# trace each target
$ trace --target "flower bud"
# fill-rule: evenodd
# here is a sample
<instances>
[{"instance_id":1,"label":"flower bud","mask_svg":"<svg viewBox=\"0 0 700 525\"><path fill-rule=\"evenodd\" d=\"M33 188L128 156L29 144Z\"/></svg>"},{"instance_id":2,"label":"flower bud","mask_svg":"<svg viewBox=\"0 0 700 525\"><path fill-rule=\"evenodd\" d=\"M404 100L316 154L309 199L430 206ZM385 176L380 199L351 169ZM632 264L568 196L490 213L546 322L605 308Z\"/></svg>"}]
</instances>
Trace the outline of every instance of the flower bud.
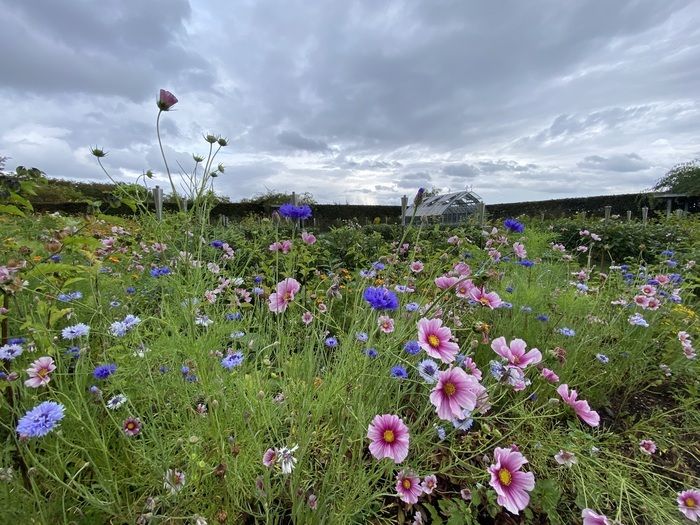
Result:
<instances>
[{"instance_id":1,"label":"flower bud","mask_svg":"<svg viewBox=\"0 0 700 525\"><path fill-rule=\"evenodd\" d=\"M159 98L157 102L157 107L162 111L167 111L174 105L179 101L171 92L161 89L159 93Z\"/></svg>"},{"instance_id":2,"label":"flower bud","mask_svg":"<svg viewBox=\"0 0 700 525\"><path fill-rule=\"evenodd\" d=\"M208 135L204 136L205 141L211 144L213 144L217 142L218 140L219 139L215 136L211 134L206 134Z\"/></svg>"},{"instance_id":3,"label":"flower bud","mask_svg":"<svg viewBox=\"0 0 700 525\"><path fill-rule=\"evenodd\" d=\"M199 155L193 154L193 159L196 163L200 163L204 161L204 157Z\"/></svg>"},{"instance_id":4,"label":"flower bud","mask_svg":"<svg viewBox=\"0 0 700 525\"><path fill-rule=\"evenodd\" d=\"M102 158L106 156L108 154L107 153L103 151L103 150L97 147L95 147L91 149L91 153L96 157L98 158Z\"/></svg>"},{"instance_id":5,"label":"flower bud","mask_svg":"<svg viewBox=\"0 0 700 525\"><path fill-rule=\"evenodd\" d=\"M227 138L219 137L218 142L219 145L223 147L227 146L228 144Z\"/></svg>"}]
</instances>

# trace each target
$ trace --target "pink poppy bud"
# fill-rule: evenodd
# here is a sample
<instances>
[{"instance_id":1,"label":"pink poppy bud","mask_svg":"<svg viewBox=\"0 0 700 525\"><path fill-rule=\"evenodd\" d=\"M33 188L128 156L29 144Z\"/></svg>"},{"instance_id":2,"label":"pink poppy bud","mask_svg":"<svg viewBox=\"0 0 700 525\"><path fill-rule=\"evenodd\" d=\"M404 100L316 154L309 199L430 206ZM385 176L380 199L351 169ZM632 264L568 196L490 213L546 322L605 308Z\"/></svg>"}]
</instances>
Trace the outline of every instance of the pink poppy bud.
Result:
<instances>
[{"instance_id":1,"label":"pink poppy bud","mask_svg":"<svg viewBox=\"0 0 700 525\"><path fill-rule=\"evenodd\" d=\"M161 89L159 94L159 98L157 102L158 108L162 111L167 111L174 105L179 101L171 92Z\"/></svg>"}]
</instances>

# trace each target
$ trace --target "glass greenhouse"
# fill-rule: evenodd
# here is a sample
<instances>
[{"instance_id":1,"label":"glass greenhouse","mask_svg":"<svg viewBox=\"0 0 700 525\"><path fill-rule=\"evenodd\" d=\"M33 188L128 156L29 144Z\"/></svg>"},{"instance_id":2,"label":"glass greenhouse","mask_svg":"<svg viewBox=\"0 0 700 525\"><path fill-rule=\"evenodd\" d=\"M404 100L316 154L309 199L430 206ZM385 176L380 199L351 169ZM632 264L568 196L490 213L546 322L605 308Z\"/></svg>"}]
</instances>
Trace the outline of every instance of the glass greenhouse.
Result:
<instances>
[{"instance_id":1,"label":"glass greenhouse","mask_svg":"<svg viewBox=\"0 0 700 525\"><path fill-rule=\"evenodd\" d=\"M424 222L429 222L455 225L465 221L472 216L478 216L483 205L483 200L474 192L467 190L462 191L428 197L418 206L415 214L416 220L420 220ZM410 219L414 212L414 207L412 204L406 208L406 222L410 221Z\"/></svg>"}]
</instances>

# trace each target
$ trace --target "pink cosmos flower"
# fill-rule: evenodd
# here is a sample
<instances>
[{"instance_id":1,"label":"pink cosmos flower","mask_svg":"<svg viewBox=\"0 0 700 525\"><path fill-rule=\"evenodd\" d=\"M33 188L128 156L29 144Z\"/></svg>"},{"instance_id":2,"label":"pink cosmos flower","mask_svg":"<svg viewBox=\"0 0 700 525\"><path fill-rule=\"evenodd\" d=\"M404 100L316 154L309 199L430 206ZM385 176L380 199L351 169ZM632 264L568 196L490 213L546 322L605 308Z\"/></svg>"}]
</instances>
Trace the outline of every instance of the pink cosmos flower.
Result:
<instances>
[{"instance_id":1,"label":"pink cosmos flower","mask_svg":"<svg viewBox=\"0 0 700 525\"><path fill-rule=\"evenodd\" d=\"M677 335L678 339L681 343L690 342L691 340L691 336L685 331L679 331Z\"/></svg>"},{"instance_id":2,"label":"pink cosmos flower","mask_svg":"<svg viewBox=\"0 0 700 525\"><path fill-rule=\"evenodd\" d=\"M303 233L302 231L301 237L303 242L309 245L313 245L316 241L316 237L312 234L308 233L304 231Z\"/></svg>"},{"instance_id":3,"label":"pink cosmos flower","mask_svg":"<svg viewBox=\"0 0 700 525\"><path fill-rule=\"evenodd\" d=\"M684 516L693 522L697 522L700 517L700 490L694 489L679 492L677 500L679 511L684 514Z\"/></svg>"},{"instance_id":4,"label":"pink cosmos flower","mask_svg":"<svg viewBox=\"0 0 700 525\"><path fill-rule=\"evenodd\" d=\"M494 309L498 307L502 304L502 300L500 298L497 293L493 292L487 293L483 287L481 288L475 287L470 291L470 295L473 300L482 305L491 308L489 309Z\"/></svg>"},{"instance_id":5,"label":"pink cosmos flower","mask_svg":"<svg viewBox=\"0 0 700 525\"><path fill-rule=\"evenodd\" d=\"M32 388L38 388L47 385L50 381L51 377L50 375L56 368L52 357L44 356L34 361L26 371L30 378L24 382L25 386Z\"/></svg>"},{"instance_id":6,"label":"pink cosmos flower","mask_svg":"<svg viewBox=\"0 0 700 525\"><path fill-rule=\"evenodd\" d=\"M462 419L464 410L473 411L476 407L477 401L482 394L483 387L478 382L475 377L468 374L461 368L451 368L447 370L438 372L438 382L429 396L431 403L435 406L438 417L443 420Z\"/></svg>"},{"instance_id":7,"label":"pink cosmos flower","mask_svg":"<svg viewBox=\"0 0 700 525\"><path fill-rule=\"evenodd\" d=\"M541 352L535 348L526 353L525 350L527 345L525 341L517 338L512 340L509 347L504 336L502 336L492 341L491 346L496 353L507 360L512 365L524 369L529 365L539 363L542 359Z\"/></svg>"},{"instance_id":8,"label":"pink cosmos flower","mask_svg":"<svg viewBox=\"0 0 700 525\"><path fill-rule=\"evenodd\" d=\"M656 295L656 289L653 285L647 284L642 286L641 286L640 290L644 295L648 296L652 296Z\"/></svg>"},{"instance_id":9,"label":"pink cosmos flower","mask_svg":"<svg viewBox=\"0 0 700 525\"><path fill-rule=\"evenodd\" d=\"M420 478L414 473L403 469L397 476L396 490L400 499L409 504L413 504L417 503L419 497L423 491L420 482Z\"/></svg>"},{"instance_id":10,"label":"pink cosmos flower","mask_svg":"<svg viewBox=\"0 0 700 525\"><path fill-rule=\"evenodd\" d=\"M447 243L453 245L457 245L461 243L461 239L457 236L452 236L447 239Z\"/></svg>"},{"instance_id":11,"label":"pink cosmos flower","mask_svg":"<svg viewBox=\"0 0 700 525\"><path fill-rule=\"evenodd\" d=\"M127 436L132 437L136 436L140 434L142 428L140 419L131 417L124 419L122 428L124 432Z\"/></svg>"},{"instance_id":12,"label":"pink cosmos flower","mask_svg":"<svg viewBox=\"0 0 700 525\"><path fill-rule=\"evenodd\" d=\"M515 254L518 258L523 259L527 257L527 253L525 247L522 243L518 242L517 242L513 244L513 250Z\"/></svg>"},{"instance_id":13,"label":"pink cosmos flower","mask_svg":"<svg viewBox=\"0 0 700 525\"><path fill-rule=\"evenodd\" d=\"M302 314L302 322L307 326L313 321L314 317L309 311L307 311Z\"/></svg>"},{"instance_id":14,"label":"pink cosmos flower","mask_svg":"<svg viewBox=\"0 0 700 525\"><path fill-rule=\"evenodd\" d=\"M455 356L459 351L459 347L457 343L451 341L452 334L449 327L442 327L442 319L433 319L421 318L418 322L418 341L420 346L429 356L440 359L445 363L450 363L455 360Z\"/></svg>"},{"instance_id":15,"label":"pink cosmos flower","mask_svg":"<svg viewBox=\"0 0 700 525\"><path fill-rule=\"evenodd\" d=\"M603 515L595 513L592 509L586 508L582 510L583 525L609 525L609 521L607 517Z\"/></svg>"},{"instance_id":16,"label":"pink cosmos flower","mask_svg":"<svg viewBox=\"0 0 700 525\"><path fill-rule=\"evenodd\" d=\"M655 277L655 280L659 282L659 284L663 286L664 285L669 283L670 282L670 278L668 275L664 274L660 274Z\"/></svg>"},{"instance_id":17,"label":"pink cosmos flower","mask_svg":"<svg viewBox=\"0 0 700 525\"><path fill-rule=\"evenodd\" d=\"M380 330L384 333L392 333L394 330L394 321L391 317L387 316L380 316L378 319L378 323Z\"/></svg>"},{"instance_id":18,"label":"pink cosmos flower","mask_svg":"<svg viewBox=\"0 0 700 525\"><path fill-rule=\"evenodd\" d=\"M472 358L467 356L464 360L462 364L463 367L467 373L475 377L477 381L481 381L482 377L482 373L475 363Z\"/></svg>"},{"instance_id":19,"label":"pink cosmos flower","mask_svg":"<svg viewBox=\"0 0 700 525\"><path fill-rule=\"evenodd\" d=\"M409 447L409 432L408 428L398 416L390 414L376 415L368 427L367 437L372 441L369 446L369 450L376 459L390 458L397 464L403 462L407 456Z\"/></svg>"},{"instance_id":20,"label":"pink cosmos flower","mask_svg":"<svg viewBox=\"0 0 700 525\"><path fill-rule=\"evenodd\" d=\"M424 264L420 261L414 261L410 264L410 268L413 273L420 273L424 268Z\"/></svg>"},{"instance_id":21,"label":"pink cosmos flower","mask_svg":"<svg viewBox=\"0 0 700 525\"><path fill-rule=\"evenodd\" d=\"M459 262L455 264L453 268L453 272L460 276L464 276L465 277L471 275L471 269L469 265L463 262Z\"/></svg>"},{"instance_id":22,"label":"pink cosmos flower","mask_svg":"<svg viewBox=\"0 0 700 525\"><path fill-rule=\"evenodd\" d=\"M439 289L444 290L449 288L455 285L459 280L459 278L451 276L443 275L444 276L437 277L434 281L436 285Z\"/></svg>"},{"instance_id":23,"label":"pink cosmos flower","mask_svg":"<svg viewBox=\"0 0 700 525\"><path fill-rule=\"evenodd\" d=\"M640 441L639 446L642 453L649 455L655 454L657 447L653 440L644 439Z\"/></svg>"},{"instance_id":24,"label":"pink cosmos flower","mask_svg":"<svg viewBox=\"0 0 700 525\"><path fill-rule=\"evenodd\" d=\"M162 111L167 111L179 101L171 92L160 88L159 97L157 103L158 108Z\"/></svg>"},{"instance_id":25,"label":"pink cosmos flower","mask_svg":"<svg viewBox=\"0 0 700 525\"><path fill-rule=\"evenodd\" d=\"M543 368L541 372L542 377L549 382L554 383L558 382L559 381L559 377L556 373L551 370L547 368Z\"/></svg>"},{"instance_id":26,"label":"pink cosmos flower","mask_svg":"<svg viewBox=\"0 0 700 525\"><path fill-rule=\"evenodd\" d=\"M300 283L293 278L287 278L277 284L276 292L271 293L268 299L270 311L277 313L283 312L287 309L288 305L294 298L295 294L299 291L301 287Z\"/></svg>"},{"instance_id":27,"label":"pink cosmos flower","mask_svg":"<svg viewBox=\"0 0 700 525\"><path fill-rule=\"evenodd\" d=\"M658 308L661 306L661 302L655 297L649 297L649 299L647 305L647 309L654 311L659 309Z\"/></svg>"},{"instance_id":28,"label":"pink cosmos flower","mask_svg":"<svg viewBox=\"0 0 700 525\"><path fill-rule=\"evenodd\" d=\"M498 250L494 249L490 249L488 252L488 256L495 262L499 262L501 258L501 254Z\"/></svg>"},{"instance_id":29,"label":"pink cosmos flower","mask_svg":"<svg viewBox=\"0 0 700 525\"><path fill-rule=\"evenodd\" d=\"M424 494L431 494L437 485L437 479L435 475L426 475L421 485Z\"/></svg>"},{"instance_id":30,"label":"pink cosmos flower","mask_svg":"<svg viewBox=\"0 0 700 525\"><path fill-rule=\"evenodd\" d=\"M263 465L269 468L273 467L277 461L278 457L278 450L275 448L268 448L265 452L263 456Z\"/></svg>"},{"instance_id":31,"label":"pink cosmos flower","mask_svg":"<svg viewBox=\"0 0 700 525\"><path fill-rule=\"evenodd\" d=\"M490 484L498 495L497 502L513 514L517 514L529 504L529 496L528 492L534 489L535 483L534 474L530 472L524 472L520 470L528 461L521 453L510 448L496 448L494 454L495 464L491 465L488 470L491 475Z\"/></svg>"},{"instance_id":32,"label":"pink cosmos flower","mask_svg":"<svg viewBox=\"0 0 700 525\"><path fill-rule=\"evenodd\" d=\"M644 295L638 295L634 297L634 301L636 305L642 307L640 308L646 309L648 306L650 298Z\"/></svg>"},{"instance_id":33,"label":"pink cosmos flower","mask_svg":"<svg viewBox=\"0 0 700 525\"><path fill-rule=\"evenodd\" d=\"M557 389L557 393L561 396L565 403L572 407L579 418L589 425L595 427L599 425L600 419L599 414L591 409L587 401L577 399L578 395L577 391L572 389L569 393L569 388L567 384L562 384Z\"/></svg>"},{"instance_id":34,"label":"pink cosmos flower","mask_svg":"<svg viewBox=\"0 0 700 525\"><path fill-rule=\"evenodd\" d=\"M467 299L471 298L470 292L475 286L471 280L467 279L459 282L455 288L456 292L456 296L462 298Z\"/></svg>"}]
</instances>

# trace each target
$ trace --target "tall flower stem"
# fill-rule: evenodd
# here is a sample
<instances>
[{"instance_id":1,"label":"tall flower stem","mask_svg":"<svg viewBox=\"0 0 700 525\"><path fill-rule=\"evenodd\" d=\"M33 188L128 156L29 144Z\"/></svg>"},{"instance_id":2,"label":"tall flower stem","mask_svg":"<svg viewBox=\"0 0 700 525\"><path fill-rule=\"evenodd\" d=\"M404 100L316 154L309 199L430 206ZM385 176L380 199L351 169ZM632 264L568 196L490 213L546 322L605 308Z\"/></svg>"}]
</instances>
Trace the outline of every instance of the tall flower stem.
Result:
<instances>
[{"instance_id":1,"label":"tall flower stem","mask_svg":"<svg viewBox=\"0 0 700 525\"><path fill-rule=\"evenodd\" d=\"M178 204L178 210L183 211L182 204L178 196L169 168L162 144L159 127L159 123L161 115L164 110L160 109L157 118L156 126L157 136L161 153L163 158L166 170L171 186L173 192L173 196Z\"/></svg>"}]
</instances>

